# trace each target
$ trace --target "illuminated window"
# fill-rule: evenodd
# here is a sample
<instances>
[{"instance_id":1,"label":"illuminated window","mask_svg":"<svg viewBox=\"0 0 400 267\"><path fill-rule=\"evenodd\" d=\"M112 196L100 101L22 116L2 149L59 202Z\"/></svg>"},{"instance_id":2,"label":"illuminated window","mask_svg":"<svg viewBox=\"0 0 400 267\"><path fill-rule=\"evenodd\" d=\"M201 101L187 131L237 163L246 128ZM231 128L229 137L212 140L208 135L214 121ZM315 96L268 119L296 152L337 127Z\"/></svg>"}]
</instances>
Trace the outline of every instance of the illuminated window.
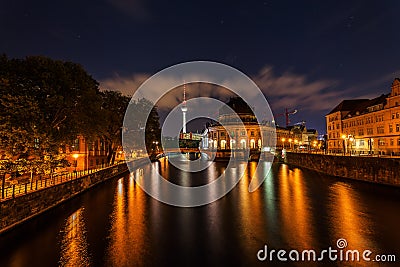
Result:
<instances>
[{"instance_id":1,"label":"illuminated window","mask_svg":"<svg viewBox=\"0 0 400 267\"><path fill-rule=\"evenodd\" d=\"M79 139L77 139L79 138L75 139L73 145L72 146L72 150L75 151L79 151L79 147L80 143L79 144Z\"/></svg>"},{"instance_id":2,"label":"illuminated window","mask_svg":"<svg viewBox=\"0 0 400 267\"><path fill-rule=\"evenodd\" d=\"M226 140L221 140L221 149L226 149Z\"/></svg>"},{"instance_id":3,"label":"illuminated window","mask_svg":"<svg viewBox=\"0 0 400 267\"><path fill-rule=\"evenodd\" d=\"M246 147L246 140L245 139L241 139L241 148L245 149Z\"/></svg>"},{"instance_id":4,"label":"illuminated window","mask_svg":"<svg viewBox=\"0 0 400 267\"><path fill-rule=\"evenodd\" d=\"M230 140L230 148L235 148L235 142L236 144L235 140Z\"/></svg>"},{"instance_id":5,"label":"illuminated window","mask_svg":"<svg viewBox=\"0 0 400 267\"><path fill-rule=\"evenodd\" d=\"M256 140L252 139L250 141L250 148L255 148L255 141Z\"/></svg>"}]
</instances>

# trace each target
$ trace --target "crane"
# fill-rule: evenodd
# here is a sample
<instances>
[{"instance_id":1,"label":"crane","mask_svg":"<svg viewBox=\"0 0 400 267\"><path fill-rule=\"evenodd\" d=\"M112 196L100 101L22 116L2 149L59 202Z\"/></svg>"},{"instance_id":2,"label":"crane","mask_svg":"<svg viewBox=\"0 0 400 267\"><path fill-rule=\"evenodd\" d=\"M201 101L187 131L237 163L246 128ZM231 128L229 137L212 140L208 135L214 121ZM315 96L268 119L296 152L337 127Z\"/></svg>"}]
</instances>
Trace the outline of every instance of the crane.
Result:
<instances>
[{"instance_id":1,"label":"crane","mask_svg":"<svg viewBox=\"0 0 400 267\"><path fill-rule=\"evenodd\" d=\"M285 112L280 114L277 114L275 117L285 116L285 119L286 127L288 127L290 122L289 116L292 115L296 114L297 112L297 110L296 109L289 111L288 108L285 108Z\"/></svg>"}]
</instances>

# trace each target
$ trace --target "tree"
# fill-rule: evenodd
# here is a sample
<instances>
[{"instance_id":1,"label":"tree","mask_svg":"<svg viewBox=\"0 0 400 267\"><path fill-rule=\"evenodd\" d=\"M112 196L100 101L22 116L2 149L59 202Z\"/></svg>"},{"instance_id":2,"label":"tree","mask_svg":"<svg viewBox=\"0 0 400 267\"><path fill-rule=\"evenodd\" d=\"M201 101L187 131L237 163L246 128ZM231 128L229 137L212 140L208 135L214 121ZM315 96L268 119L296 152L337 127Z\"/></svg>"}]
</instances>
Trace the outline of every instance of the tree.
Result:
<instances>
[{"instance_id":1,"label":"tree","mask_svg":"<svg viewBox=\"0 0 400 267\"><path fill-rule=\"evenodd\" d=\"M155 148L153 142L157 142L161 145L161 132L158 111L157 113L157 108L150 100L143 98L135 101L133 99L129 104L127 111L128 115L125 119L124 124L124 140L125 150L146 149L149 153ZM149 114L147 119L146 114ZM143 141L143 136L145 137Z\"/></svg>"},{"instance_id":2,"label":"tree","mask_svg":"<svg viewBox=\"0 0 400 267\"><path fill-rule=\"evenodd\" d=\"M38 56L21 59L8 59L4 54L0 59L0 152L3 159L14 163L23 158L35 158L44 165L54 166L54 164L58 165L60 160L58 156L61 147L71 143L79 133L89 140L95 137L99 131L98 121L101 115L101 97L97 82L78 64L70 62L66 62Z\"/></svg>"},{"instance_id":3,"label":"tree","mask_svg":"<svg viewBox=\"0 0 400 267\"><path fill-rule=\"evenodd\" d=\"M123 95L117 91L101 91L102 101L101 111L102 115L102 125L100 131L102 136L107 142L107 146L106 150L107 154L107 159L109 163L113 164L114 162L117 150L122 146L122 128L124 116L129 103L129 97Z\"/></svg>"}]
</instances>

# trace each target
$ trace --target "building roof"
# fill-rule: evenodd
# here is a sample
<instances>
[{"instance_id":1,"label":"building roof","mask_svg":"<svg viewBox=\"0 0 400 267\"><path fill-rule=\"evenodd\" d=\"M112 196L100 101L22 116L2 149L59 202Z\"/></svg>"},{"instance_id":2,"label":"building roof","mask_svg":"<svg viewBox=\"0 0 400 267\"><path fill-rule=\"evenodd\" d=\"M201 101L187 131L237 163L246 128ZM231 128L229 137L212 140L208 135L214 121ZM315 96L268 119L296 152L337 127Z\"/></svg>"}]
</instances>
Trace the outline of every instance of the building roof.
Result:
<instances>
[{"instance_id":1,"label":"building roof","mask_svg":"<svg viewBox=\"0 0 400 267\"><path fill-rule=\"evenodd\" d=\"M226 102L227 106L228 106L238 114L243 114L254 115L254 113L253 111L243 99L239 97L231 97L227 103ZM227 114L231 114L232 112L225 106L223 106L219 111L219 115Z\"/></svg>"},{"instance_id":2,"label":"building roof","mask_svg":"<svg viewBox=\"0 0 400 267\"><path fill-rule=\"evenodd\" d=\"M381 96L371 99L360 99L348 100L344 100L338 105L330 112L327 115L340 111L341 112L347 112L343 115L346 117L350 117L359 115L364 114L370 112L367 108L375 106L382 104L382 109L386 103L386 100L389 95L390 94L382 94Z\"/></svg>"},{"instance_id":3,"label":"building roof","mask_svg":"<svg viewBox=\"0 0 400 267\"><path fill-rule=\"evenodd\" d=\"M353 107L353 108L347 115L348 117L355 116L363 114L368 113L368 108L374 106L381 104L383 104L382 109L386 102L387 95L382 94L382 95L373 99L366 101L363 102Z\"/></svg>"},{"instance_id":4,"label":"building roof","mask_svg":"<svg viewBox=\"0 0 400 267\"><path fill-rule=\"evenodd\" d=\"M350 111L354 109L357 106L370 100L366 99L353 99L351 100L344 100L339 104L331 111L327 114L327 115L340 111Z\"/></svg>"},{"instance_id":5,"label":"building roof","mask_svg":"<svg viewBox=\"0 0 400 267\"><path fill-rule=\"evenodd\" d=\"M318 133L316 129L307 129L307 133L316 134Z\"/></svg>"}]
</instances>

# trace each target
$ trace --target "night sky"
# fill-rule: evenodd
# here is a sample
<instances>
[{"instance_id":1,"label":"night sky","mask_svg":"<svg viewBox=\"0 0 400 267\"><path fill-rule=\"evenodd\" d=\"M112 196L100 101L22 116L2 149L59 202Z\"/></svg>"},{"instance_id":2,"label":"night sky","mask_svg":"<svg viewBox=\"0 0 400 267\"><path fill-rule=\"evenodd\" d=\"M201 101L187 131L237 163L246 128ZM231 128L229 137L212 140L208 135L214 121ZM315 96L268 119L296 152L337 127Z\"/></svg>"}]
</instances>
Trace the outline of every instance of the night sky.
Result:
<instances>
[{"instance_id":1,"label":"night sky","mask_svg":"<svg viewBox=\"0 0 400 267\"><path fill-rule=\"evenodd\" d=\"M344 98L371 98L390 91L390 85L395 77L400 77L400 1L206 1L102 0L93 1L79 0L59 1L41 0L31 1L15 0L0 2L0 52L12 57L22 58L29 55L40 55L80 63L98 81L103 89L117 89L129 94L147 77L166 67L182 62L196 60L208 60L229 64L253 78L265 94L275 114L282 113L285 107L299 110L291 119L294 124L305 119L308 128L317 128L320 133L325 132L325 114L335 107ZM283 126L283 116L276 119Z\"/></svg>"}]
</instances>

